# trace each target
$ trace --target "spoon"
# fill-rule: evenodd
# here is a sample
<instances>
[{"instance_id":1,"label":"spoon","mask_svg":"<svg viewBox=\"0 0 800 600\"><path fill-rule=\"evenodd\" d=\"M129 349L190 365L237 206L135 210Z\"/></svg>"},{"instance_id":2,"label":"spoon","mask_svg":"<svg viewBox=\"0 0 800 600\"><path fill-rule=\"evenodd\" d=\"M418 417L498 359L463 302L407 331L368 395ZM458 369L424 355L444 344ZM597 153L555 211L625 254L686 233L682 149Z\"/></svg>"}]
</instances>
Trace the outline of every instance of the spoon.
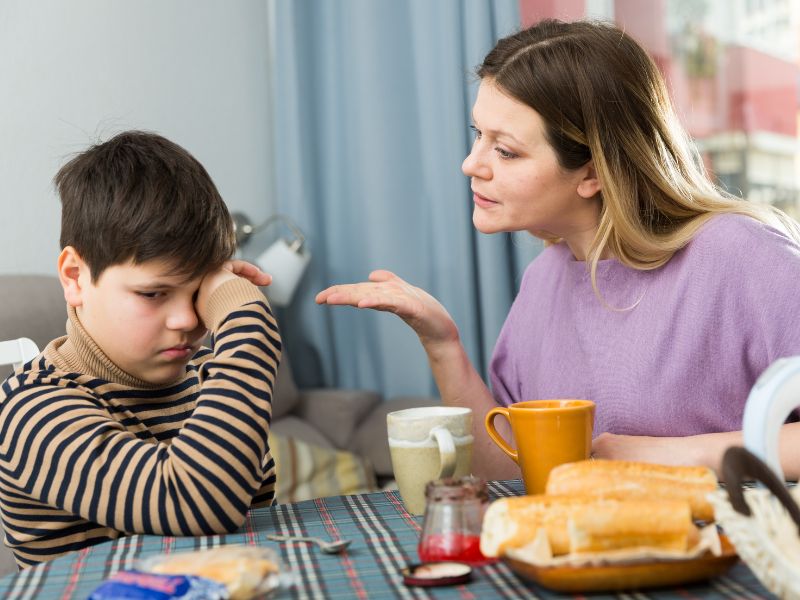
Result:
<instances>
[{"instance_id":1,"label":"spoon","mask_svg":"<svg viewBox=\"0 0 800 600\"><path fill-rule=\"evenodd\" d=\"M340 540L327 541L319 538L299 536L268 534L267 538L274 541L290 541L311 542L316 544L325 554L337 554L345 550L352 542L352 540L338 539Z\"/></svg>"}]
</instances>

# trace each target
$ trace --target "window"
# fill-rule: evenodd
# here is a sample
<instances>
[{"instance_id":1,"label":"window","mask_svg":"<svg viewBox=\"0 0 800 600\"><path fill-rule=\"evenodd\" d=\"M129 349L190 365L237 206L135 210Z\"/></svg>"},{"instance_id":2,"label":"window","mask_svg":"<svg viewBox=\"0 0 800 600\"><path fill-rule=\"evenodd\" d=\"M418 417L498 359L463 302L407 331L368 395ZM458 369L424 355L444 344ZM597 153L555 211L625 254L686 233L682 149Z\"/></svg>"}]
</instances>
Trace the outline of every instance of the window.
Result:
<instances>
[{"instance_id":1,"label":"window","mask_svg":"<svg viewBox=\"0 0 800 600\"><path fill-rule=\"evenodd\" d=\"M796 218L800 218L800 140L798 136L800 97L800 2L753 0L616 0L599 3L595 0L572 0L561 4L543 0L521 0L521 12L528 21L548 17L571 19L588 16L614 20L648 49L666 78L680 118L695 141L709 173L721 187L747 200L775 204Z\"/></svg>"}]
</instances>

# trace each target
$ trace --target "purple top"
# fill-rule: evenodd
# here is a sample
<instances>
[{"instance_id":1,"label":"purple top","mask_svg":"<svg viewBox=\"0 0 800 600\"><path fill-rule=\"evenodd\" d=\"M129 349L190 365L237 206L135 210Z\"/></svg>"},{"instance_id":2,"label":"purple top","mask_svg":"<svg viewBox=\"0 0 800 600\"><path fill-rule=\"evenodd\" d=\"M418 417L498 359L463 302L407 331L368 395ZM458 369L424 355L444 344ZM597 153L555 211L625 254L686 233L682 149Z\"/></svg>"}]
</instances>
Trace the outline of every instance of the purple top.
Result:
<instances>
[{"instance_id":1,"label":"purple top","mask_svg":"<svg viewBox=\"0 0 800 600\"><path fill-rule=\"evenodd\" d=\"M636 271L612 259L598 263L597 284L607 308L595 294L585 262L576 261L565 243L547 247L527 268L518 294L500 334L491 363L490 378L496 401L503 405L531 399L566 398L590 399L597 403L594 436L604 432L633 435L680 436L741 429L744 405L755 380L777 358L800 354L800 246L775 229L746 216L727 214L715 217L704 226L689 245L675 254L665 266L653 271Z\"/></svg>"}]
</instances>

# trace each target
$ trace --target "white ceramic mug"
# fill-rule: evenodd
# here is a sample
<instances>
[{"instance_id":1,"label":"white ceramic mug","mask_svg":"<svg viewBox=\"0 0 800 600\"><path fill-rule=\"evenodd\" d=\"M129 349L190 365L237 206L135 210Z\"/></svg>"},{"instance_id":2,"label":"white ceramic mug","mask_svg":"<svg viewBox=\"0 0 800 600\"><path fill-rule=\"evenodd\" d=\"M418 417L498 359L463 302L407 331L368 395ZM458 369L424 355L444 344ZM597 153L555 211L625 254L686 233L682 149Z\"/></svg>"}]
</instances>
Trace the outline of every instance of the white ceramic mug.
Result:
<instances>
[{"instance_id":1,"label":"white ceramic mug","mask_svg":"<svg viewBox=\"0 0 800 600\"><path fill-rule=\"evenodd\" d=\"M780 431L790 413L800 405L800 356L777 359L758 379L748 397L743 416L743 435L745 447L767 464L783 481L784 477L779 456L779 441Z\"/></svg>"},{"instance_id":2,"label":"white ceramic mug","mask_svg":"<svg viewBox=\"0 0 800 600\"><path fill-rule=\"evenodd\" d=\"M472 412L469 408L435 406L408 409L392 412L387 415L388 436L394 474L406 509L410 514L423 515L425 508L425 486L429 481L449 477L460 477L470 473L473 438L472 433Z\"/></svg>"}]
</instances>

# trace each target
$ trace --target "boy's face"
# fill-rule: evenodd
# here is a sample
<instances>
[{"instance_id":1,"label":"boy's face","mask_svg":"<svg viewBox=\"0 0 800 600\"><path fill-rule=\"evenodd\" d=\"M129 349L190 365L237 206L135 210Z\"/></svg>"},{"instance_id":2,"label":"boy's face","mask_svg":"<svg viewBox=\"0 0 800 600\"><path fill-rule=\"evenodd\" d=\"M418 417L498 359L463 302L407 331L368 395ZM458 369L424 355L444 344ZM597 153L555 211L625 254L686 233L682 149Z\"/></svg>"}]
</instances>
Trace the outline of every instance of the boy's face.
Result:
<instances>
[{"instance_id":1,"label":"boy's face","mask_svg":"<svg viewBox=\"0 0 800 600\"><path fill-rule=\"evenodd\" d=\"M183 278L169 274L169 266L166 262L156 260L137 265L131 262L106 268L95 284L87 267L79 271L76 292L66 294L68 301L75 307L82 325L111 361L127 373L152 384L168 384L179 379L185 371L185 367L197 350L206 330L195 310L195 299L202 277L186 282Z\"/></svg>"}]
</instances>

